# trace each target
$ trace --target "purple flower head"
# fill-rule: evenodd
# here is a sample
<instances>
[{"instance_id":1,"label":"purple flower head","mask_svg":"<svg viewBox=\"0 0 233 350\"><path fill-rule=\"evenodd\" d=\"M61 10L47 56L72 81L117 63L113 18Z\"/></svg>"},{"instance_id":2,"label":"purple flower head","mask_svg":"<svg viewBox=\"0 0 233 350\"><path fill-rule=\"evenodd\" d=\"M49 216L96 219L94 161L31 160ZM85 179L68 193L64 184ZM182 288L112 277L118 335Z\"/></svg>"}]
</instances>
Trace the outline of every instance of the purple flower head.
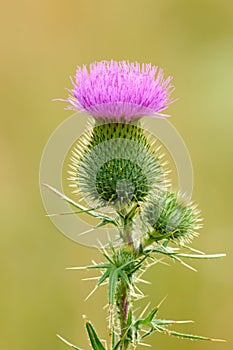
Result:
<instances>
[{"instance_id":1,"label":"purple flower head","mask_svg":"<svg viewBox=\"0 0 233 350\"><path fill-rule=\"evenodd\" d=\"M125 61L116 62L112 60L92 63L88 71L85 65L77 68L76 75L72 81L73 89L69 90L70 95L66 101L70 103L67 109L83 111L88 113L97 118L112 118L129 120L147 115L152 116L167 116L158 113L166 109L174 100L169 99L174 87L170 84L172 77L164 78L163 70L149 64L143 64L141 65L137 62L132 63Z\"/></svg>"}]
</instances>

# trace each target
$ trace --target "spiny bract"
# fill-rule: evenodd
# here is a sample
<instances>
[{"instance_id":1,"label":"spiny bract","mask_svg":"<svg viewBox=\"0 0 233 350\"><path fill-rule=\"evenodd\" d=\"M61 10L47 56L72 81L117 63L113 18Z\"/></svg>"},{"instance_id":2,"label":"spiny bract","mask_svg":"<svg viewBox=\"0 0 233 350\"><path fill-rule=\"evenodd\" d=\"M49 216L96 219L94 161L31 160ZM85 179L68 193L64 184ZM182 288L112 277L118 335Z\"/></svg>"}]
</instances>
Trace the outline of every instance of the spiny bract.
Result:
<instances>
[{"instance_id":1,"label":"spiny bract","mask_svg":"<svg viewBox=\"0 0 233 350\"><path fill-rule=\"evenodd\" d=\"M80 139L72 156L71 175L70 179L73 187L80 191L85 199L93 204L113 207L118 210L135 202L144 201L147 195L163 181L163 175L160 163L154 147L154 141L148 142L146 133L138 124L132 123L116 123L95 124L94 128L88 132Z\"/></svg>"}]
</instances>

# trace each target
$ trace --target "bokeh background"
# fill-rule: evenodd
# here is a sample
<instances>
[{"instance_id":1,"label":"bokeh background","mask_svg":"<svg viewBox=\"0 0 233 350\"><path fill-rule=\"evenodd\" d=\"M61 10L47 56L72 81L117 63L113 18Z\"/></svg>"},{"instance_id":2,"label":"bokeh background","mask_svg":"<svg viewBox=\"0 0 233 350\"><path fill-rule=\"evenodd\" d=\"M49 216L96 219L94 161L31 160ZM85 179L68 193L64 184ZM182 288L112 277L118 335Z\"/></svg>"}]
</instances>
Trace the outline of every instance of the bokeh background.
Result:
<instances>
[{"instance_id":1,"label":"bokeh background","mask_svg":"<svg viewBox=\"0 0 233 350\"><path fill-rule=\"evenodd\" d=\"M82 348L88 348L82 317L84 313L93 321L101 337L106 337L106 311L102 309L106 302L106 290L100 290L88 302L83 301L93 285L80 279L88 275L83 272L66 271L65 266L86 265L93 259L100 261L100 254L94 249L80 246L59 233L46 216L39 193L38 179L40 158L44 147L51 133L70 113L63 110L63 104L50 101L54 98L67 96L64 87L70 87L69 75L74 73L77 65L103 59L127 60L152 63L163 67L166 73L174 76L176 95L182 99L168 109L173 116L170 120L183 137L192 157L195 179L193 198L200 204L205 221L200 237L194 241L194 246L209 253L226 252L228 257L219 261L195 262L198 274L174 264L155 266L146 276L154 283L143 288L153 304L157 304L166 294L167 298L160 312L161 317L184 319L194 319L196 324L181 326L180 330L228 339L226 344L183 341L158 334L149 338L153 349L205 350L232 349L232 316L233 312L232 249L233 242L232 223L232 185L233 171L232 154L233 112L233 2L228 0L118 0L69 0L65 1L39 0L2 1L0 14L1 38L1 125L0 130L1 176L1 225L0 266L1 272L0 305L0 348L23 350L68 349L54 336L57 332Z\"/></svg>"}]
</instances>

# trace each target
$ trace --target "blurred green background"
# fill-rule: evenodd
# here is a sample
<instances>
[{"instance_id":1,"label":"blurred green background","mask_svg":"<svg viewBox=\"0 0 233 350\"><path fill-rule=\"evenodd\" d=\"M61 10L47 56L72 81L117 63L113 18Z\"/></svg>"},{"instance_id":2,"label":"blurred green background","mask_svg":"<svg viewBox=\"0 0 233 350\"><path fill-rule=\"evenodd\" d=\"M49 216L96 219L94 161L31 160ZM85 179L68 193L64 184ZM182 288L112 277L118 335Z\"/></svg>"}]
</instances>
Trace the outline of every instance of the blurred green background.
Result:
<instances>
[{"instance_id":1,"label":"blurred green background","mask_svg":"<svg viewBox=\"0 0 233 350\"><path fill-rule=\"evenodd\" d=\"M71 113L63 111L63 104L50 102L53 98L66 96L65 87L70 87L69 75L74 73L77 65L103 59L128 59L132 61L147 62L163 67L166 75L173 74L176 93L181 99L168 109L173 116L170 120L184 138L192 157L195 179L193 198L200 204L205 221L200 237L194 241L194 246L209 253L227 252L227 258L220 260L194 263L198 274L174 264L169 267L156 265L146 276L154 283L143 288L154 306L167 294L167 299L160 312L161 317L184 319L194 319L196 324L181 326L180 330L228 339L227 344L192 342L172 338L158 334L149 338L153 349L205 350L232 349L232 316L233 312L232 249L233 242L232 223L232 185L233 171L232 154L233 112L233 2L228 0L122 0L118 1L104 0L33 1L22 0L11 2L2 2L0 14L1 38L1 126L0 131L1 175L1 233L0 348L23 350L68 349L54 334L58 333L83 348L88 349L82 317L84 313L93 321L102 337L106 335L105 312L102 307L106 304L106 290L100 290L87 302L83 301L93 285L80 279L88 275L83 272L65 271L66 266L89 264L92 258L99 261L101 257L96 250L78 245L59 233L47 217L41 202L38 183L39 163L43 149L51 133Z\"/></svg>"}]
</instances>

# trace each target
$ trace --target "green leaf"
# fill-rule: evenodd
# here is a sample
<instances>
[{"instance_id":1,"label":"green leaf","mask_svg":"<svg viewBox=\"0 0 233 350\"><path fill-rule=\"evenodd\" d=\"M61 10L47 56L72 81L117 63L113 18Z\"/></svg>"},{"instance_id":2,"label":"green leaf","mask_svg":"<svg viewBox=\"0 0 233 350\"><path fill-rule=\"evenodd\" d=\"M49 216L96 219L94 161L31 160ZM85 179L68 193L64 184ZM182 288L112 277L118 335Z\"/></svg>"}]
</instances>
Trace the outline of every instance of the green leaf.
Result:
<instances>
[{"instance_id":1,"label":"green leaf","mask_svg":"<svg viewBox=\"0 0 233 350\"><path fill-rule=\"evenodd\" d=\"M116 226L117 226L116 222L112 220L109 220L105 218L103 219L102 220L99 224L95 226L96 229L106 225L110 223Z\"/></svg>"},{"instance_id":2,"label":"green leaf","mask_svg":"<svg viewBox=\"0 0 233 350\"><path fill-rule=\"evenodd\" d=\"M121 344L121 340L119 340L114 347L113 350L117 350L120 346Z\"/></svg>"},{"instance_id":3,"label":"green leaf","mask_svg":"<svg viewBox=\"0 0 233 350\"><path fill-rule=\"evenodd\" d=\"M124 219L125 225L126 225L132 221L133 217L134 217L136 212L139 207L138 203L135 204L137 205L134 205L132 209L123 217Z\"/></svg>"},{"instance_id":4,"label":"green leaf","mask_svg":"<svg viewBox=\"0 0 233 350\"><path fill-rule=\"evenodd\" d=\"M86 213L92 216L93 217L98 218L103 220L100 224L100 226L110 223L116 226L117 226L115 219L106 215L93 211L92 209L90 210L83 206L79 204L62 193L53 187L47 184L42 184L56 194L62 199L73 206L79 209L81 213Z\"/></svg>"},{"instance_id":5,"label":"green leaf","mask_svg":"<svg viewBox=\"0 0 233 350\"><path fill-rule=\"evenodd\" d=\"M147 259L150 255L148 254L144 254L144 255L138 262L134 267L135 268L131 271L131 275L132 274L138 270L142 265L143 261Z\"/></svg>"},{"instance_id":6,"label":"green leaf","mask_svg":"<svg viewBox=\"0 0 233 350\"><path fill-rule=\"evenodd\" d=\"M157 248L150 250L153 252L164 254L173 258L181 258L200 259L210 259L221 258L226 256L227 255L223 253L219 254L201 254L203 253L197 254L187 254L175 252L165 248L166 247L160 247L162 248Z\"/></svg>"},{"instance_id":7,"label":"green leaf","mask_svg":"<svg viewBox=\"0 0 233 350\"><path fill-rule=\"evenodd\" d=\"M175 320L166 320L156 319L152 321L152 324L155 326L165 326L179 324L193 323L193 321L191 320L183 320L179 321Z\"/></svg>"},{"instance_id":8,"label":"green leaf","mask_svg":"<svg viewBox=\"0 0 233 350\"><path fill-rule=\"evenodd\" d=\"M132 317L133 317L132 313L132 309L129 309L127 321L126 326L126 328L129 328L132 324Z\"/></svg>"},{"instance_id":9,"label":"green leaf","mask_svg":"<svg viewBox=\"0 0 233 350\"><path fill-rule=\"evenodd\" d=\"M110 264L114 265L114 262L107 253L103 252L103 256L110 262Z\"/></svg>"},{"instance_id":10,"label":"green leaf","mask_svg":"<svg viewBox=\"0 0 233 350\"><path fill-rule=\"evenodd\" d=\"M165 327L159 326L157 324L156 328L160 331L161 331L166 334L178 337L183 338L194 340L214 341L219 342L225 342L225 340L210 338L211 337L206 337L202 336L194 335L183 333L178 332L166 329Z\"/></svg>"},{"instance_id":11,"label":"green leaf","mask_svg":"<svg viewBox=\"0 0 233 350\"><path fill-rule=\"evenodd\" d=\"M109 276L109 288L108 293L109 301L112 305L114 303L114 299L116 287L117 282L118 278L118 270L116 268L112 268L112 269Z\"/></svg>"},{"instance_id":12,"label":"green leaf","mask_svg":"<svg viewBox=\"0 0 233 350\"><path fill-rule=\"evenodd\" d=\"M66 344L72 348L76 350L82 350L82 349L77 347L69 342L59 335L56 336Z\"/></svg>"},{"instance_id":13,"label":"green leaf","mask_svg":"<svg viewBox=\"0 0 233 350\"><path fill-rule=\"evenodd\" d=\"M184 266L196 272L196 269L195 269L191 266L181 260L177 253L170 251L167 249L160 247L162 248L157 248L149 250L152 252L157 253L158 253L166 255L171 258L179 262Z\"/></svg>"},{"instance_id":14,"label":"green leaf","mask_svg":"<svg viewBox=\"0 0 233 350\"><path fill-rule=\"evenodd\" d=\"M151 327L151 323L154 317L158 310L158 307L155 307L149 314L146 318L137 320L134 325L137 330L139 325L144 325L150 327Z\"/></svg>"},{"instance_id":15,"label":"green leaf","mask_svg":"<svg viewBox=\"0 0 233 350\"><path fill-rule=\"evenodd\" d=\"M151 323L158 310L158 307L155 307L150 313L147 317L146 319L145 319L148 324L152 324Z\"/></svg>"},{"instance_id":16,"label":"green leaf","mask_svg":"<svg viewBox=\"0 0 233 350\"><path fill-rule=\"evenodd\" d=\"M130 285L130 281L127 275L124 270L120 269L118 269L119 278L120 276L122 280L128 287Z\"/></svg>"},{"instance_id":17,"label":"green leaf","mask_svg":"<svg viewBox=\"0 0 233 350\"><path fill-rule=\"evenodd\" d=\"M100 278L97 284L99 286L109 277L110 271L109 270L111 269L107 269L105 272Z\"/></svg>"},{"instance_id":18,"label":"green leaf","mask_svg":"<svg viewBox=\"0 0 233 350\"><path fill-rule=\"evenodd\" d=\"M86 327L89 338L92 346L93 350L105 350L105 349L98 337L91 323L90 322L86 322Z\"/></svg>"}]
</instances>

